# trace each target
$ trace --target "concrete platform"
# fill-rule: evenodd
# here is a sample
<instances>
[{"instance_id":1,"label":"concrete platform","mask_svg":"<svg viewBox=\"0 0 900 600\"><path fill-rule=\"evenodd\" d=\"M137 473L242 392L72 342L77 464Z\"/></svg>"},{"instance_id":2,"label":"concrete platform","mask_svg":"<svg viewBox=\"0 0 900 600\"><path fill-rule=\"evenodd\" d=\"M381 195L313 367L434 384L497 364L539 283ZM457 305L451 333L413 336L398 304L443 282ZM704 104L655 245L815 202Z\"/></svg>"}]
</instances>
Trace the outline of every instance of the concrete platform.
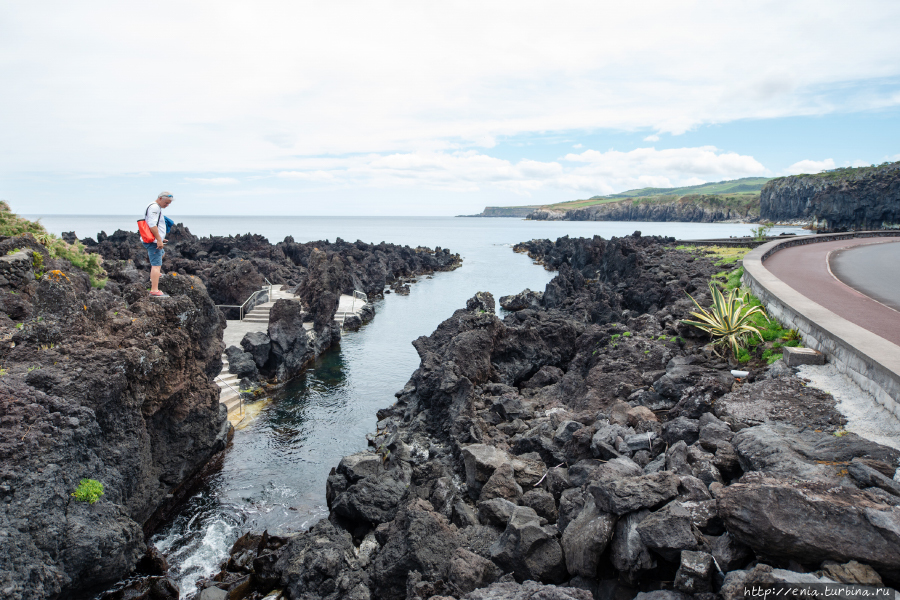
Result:
<instances>
[{"instance_id":1,"label":"concrete platform","mask_svg":"<svg viewBox=\"0 0 900 600\"><path fill-rule=\"evenodd\" d=\"M227 320L223 336L225 347L238 346L245 335L251 332L268 332L269 314L275 301L283 299L300 301L295 295L281 290L273 290L269 302L258 305L246 314L244 320ZM235 375L230 373L227 359L223 353L223 363L222 370L215 380L220 389L220 403L225 404L228 410L230 420L235 425L244 418L238 387L240 382Z\"/></svg>"}]
</instances>

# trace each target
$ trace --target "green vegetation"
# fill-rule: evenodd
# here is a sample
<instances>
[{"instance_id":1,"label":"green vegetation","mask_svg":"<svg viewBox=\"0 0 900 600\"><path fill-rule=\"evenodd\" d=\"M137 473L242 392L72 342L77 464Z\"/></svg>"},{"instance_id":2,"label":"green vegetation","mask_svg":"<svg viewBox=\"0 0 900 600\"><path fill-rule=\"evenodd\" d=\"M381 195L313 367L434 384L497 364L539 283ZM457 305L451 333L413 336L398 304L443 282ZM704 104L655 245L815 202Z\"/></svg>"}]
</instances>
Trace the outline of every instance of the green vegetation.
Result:
<instances>
[{"instance_id":1,"label":"green vegetation","mask_svg":"<svg viewBox=\"0 0 900 600\"><path fill-rule=\"evenodd\" d=\"M610 195L609 198L621 198L658 195L715 194L732 194L752 192L758 192L772 178L758 177L750 177L741 179L707 183L691 186L668 188L642 188Z\"/></svg>"},{"instance_id":2,"label":"green vegetation","mask_svg":"<svg viewBox=\"0 0 900 600\"><path fill-rule=\"evenodd\" d=\"M624 198L616 197L595 197L588 199L562 202L541 207L550 210L566 211L585 208L597 205L621 202L628 202L635 206L643 204L668 204L673 203L690 204L711 210L718 209L724 210L728 209L744 216L754 216L759 214L759 192L745 192L736 194L723 195L713 194L702 195L692 194L687 195L667 194L641 196Z\"/></svg>"},{"instance_id":3,"label":"green vegetation","mask_svg":"<svg viewBox=\"0 0 900 600\"><path fill-rule=\"evenodd\" d=\"M717 266L725 266L733 264L744 257L751 249L742 247L712 246L696 246L683 245L675 247L676 249L700 255L714 255L719 259L716 263Z\"/></svg>"},{"instance_id":4,"label":"green vegetation","mask_svg":"<svg viewBox=\"0 0 900 600\"><path fill-rule=\"evenodd\" d=\"M764 241L768 236L769 232L772 228L772 224L764 224L755 228L751 228L752 236L754 240L759 241Z\"/></svg>"},{"instance_id":5,"label":"green vegetation","mask_svg":"<svg viewBox=\"0 0 900 600\"><path fill-rule=\"evenodd\" d=\"M107 275L102 266L102 258L98 254L86 253L83 245L77 241L73 244L69 244L55 235L47 232L43 226L37 221L30 221L13 213L6 202L0 201L0 236L23 236L32 238L46 248L51 258L61 258L69 261L76 267L88 274L92 285L101 288L105 286ZM43 257L40 253L34 252L32 261L36 276L42 275L44 266Z\"/></svg>"},{"instance_id":6,"label":"green vegetation","mask_svg":"<svg viewBox=\"0 0 900 600\"><path fill-rule=\"evenodd\" d=\"M749 317L748 324L759 332L759 337L750 335L736 356L739 363L746 363L755 358L770 364L775 362L783 356L782 348L786 346L796 347L801 345L799 332L793 329L785 329L774 319L769 318L765 313L760 301L744 289L742 299L746 307L759 309ZM744 270L740 268L719 273L714 277L713 282L728 292L739 293ZM749 249L728 249L745 251Z\"/></svg>"},{"instance_id":7,"label":"green vegetation","mask_svg":"<svg viewBox=\"0 0 900 600\"><path fill-rule=\"evenodd\" d=\"M772 179L774 186L791 178L813 178L832 182L844 180L850 181L865 178L895 170L900 169L900 161L895 162L884 162L879 165L872 164L871 166L863 167L846 167L833 169L816 174L800 174Z\"/></svg>"},{"instance_id":8,"label":"green vegetation","mask_svg":"<svg viewBox=\"0 0 900 600\"><path fill-rule=\"evenodd\" d=\"M678 202L693 204L710 209L728 209L745 216L759 214L759 199L760 191L770 178L752 177L741 179L674 188L644 188L631 190L606 196L594 196L590 198L557 203L536 208L565 211L629 200L635 205L654 203L667 203Z\"/></svg>"},{"instance_id":9,"label":"green vegetation","mask_svg":"<svg viewBox=\"0 0 900 600\"><path fill-rule=\"evenodd\" d=\"M690 296L698 310L690 313L699 320L683 320L684 324L692 325L706 331L714 340L714 344L718 345L727 343L731 348L735 357L740 360L740 353L747 344L747 339L754 334L763 340L763 337L759 330L751 324L751 316L758 314L765 318L764 312L761 306L750 306L746 295L741 295L737 289L728 290L727 295L722 292L713 281L709 282L709 287L713 303L709 311L701 307L694 298Z\"/></svg>"},{"instance_id":10,"label":"green vegetation","mask_svg":"<svg viewBox=\"0 0 900 600\"><path fill-rule=\"evenodd\" d=\"M90 479L81 479L79 484L74 493L71 494L76 500L93 504L98 500L100 496L104 494L104 489L103 484L96 480Z\"/></svg>"}]
</instances>

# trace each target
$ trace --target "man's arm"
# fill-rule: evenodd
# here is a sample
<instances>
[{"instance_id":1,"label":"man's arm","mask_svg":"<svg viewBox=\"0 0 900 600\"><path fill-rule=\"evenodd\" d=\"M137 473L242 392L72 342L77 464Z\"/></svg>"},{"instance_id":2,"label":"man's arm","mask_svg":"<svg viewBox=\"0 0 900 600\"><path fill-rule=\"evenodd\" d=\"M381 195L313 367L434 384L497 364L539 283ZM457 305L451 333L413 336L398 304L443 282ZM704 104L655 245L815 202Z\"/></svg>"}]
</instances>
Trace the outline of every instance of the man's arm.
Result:
<instances>
[{"instance_id":1,"label":"man's arm","mask_svg":"<svg viewBox=\"0 0 900 600\"><path fill-rule=\"evenodd\" d=\"M160 235L158 226L150 226L150 230L153 234L156 240L156 244L158 249L163 249L164 242Z\"/></svg>"}]
</instances>

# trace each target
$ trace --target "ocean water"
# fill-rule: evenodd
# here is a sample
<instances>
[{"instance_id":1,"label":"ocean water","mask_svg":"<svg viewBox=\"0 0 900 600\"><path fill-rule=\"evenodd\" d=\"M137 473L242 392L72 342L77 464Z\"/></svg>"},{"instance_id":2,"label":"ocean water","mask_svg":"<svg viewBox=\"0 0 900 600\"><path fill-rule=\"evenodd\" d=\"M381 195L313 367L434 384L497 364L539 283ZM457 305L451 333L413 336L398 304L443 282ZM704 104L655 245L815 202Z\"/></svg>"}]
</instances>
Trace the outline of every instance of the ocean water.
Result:
<instances>
[{"instance_id":1,"label":"ocean water","mask_svg":"<svg viewBox=\"0 0 900 600\"><path fill-rule=\"evenodd\" d=\"M172 576L178 581L184 598L196 593L195 580L215 573L234 541L248 529L286 535L304 529L327 514L324 495L327 475L343 456L366 448L365 434L375 429L375 411L391 404L420 362L410 342L422 335L428 335L477 291L490 291L496 298L526 289L542 290L553 274L534 264L527 256L512 252L512 244L536 238L628 235L638 229L645 235L668 235L684 240L748 235L751 226L735 224L604 222L545 222L503 218L361 217L219 217L181 216L169 211L175 222L184 222L196 236L260 233L274 243L291 234L297 242L335 238L447 248L464 256L461 269L418 280L408 296L389 295L375 303L376 318L357 332L349 332L306 373L289 384L277 397L248 408L256 416L237 430L220 469L183 508L178 516L155 534L151 540L168 556ZM123 228L134 229L135 216L41 216L42 223L52 232L75 231L79 238ZM796 228L779 228L775 232L802 232Z\"/></svg>"}]
</instances>

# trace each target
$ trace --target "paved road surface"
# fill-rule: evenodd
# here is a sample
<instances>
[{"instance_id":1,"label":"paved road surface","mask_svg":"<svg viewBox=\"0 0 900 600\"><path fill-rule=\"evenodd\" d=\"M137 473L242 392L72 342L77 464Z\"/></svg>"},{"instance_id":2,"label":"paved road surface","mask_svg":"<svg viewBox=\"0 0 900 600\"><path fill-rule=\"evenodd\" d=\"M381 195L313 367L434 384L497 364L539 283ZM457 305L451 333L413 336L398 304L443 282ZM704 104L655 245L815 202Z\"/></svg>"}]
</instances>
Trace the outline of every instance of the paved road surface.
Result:
<instances>
[{"instance_id":1,"label":"paved road surface","mask_svg":"<svg viewBox=\"0 0 900 600\"><path fill-rule=\"evenodd\" d=\"M832 273L843 282L870 297L900 312L900 242L894 241L886 243L865 245L832 252L830 262Z\"/></svg>"},{"instance_id":2,"label":"paved road surface","mask_svg":"<svg viewBox=\"0 0 900 600\"><path fill-rule=\"evenodd\" d=\"M771 256L763 265L786 284L810 299L847 320L895 344L900 345L900 313L876 301L837 279L829 272L827 260L830 252L845 249L841 254L850 257L857 251L874 252L880 263L886 262L885 256L893 255L891 266L879 265L884 268L896 269L900 251L900 241L885 242L883 238L858 238L854 239L811 244L784 249ZM867 265L865 269L857 268L853 274L853 285L874 294L879 290L884 290L895 299L900 298L896 291L900 288L900 277L885 277L885 270L876 265ZM883 249L868 248L876 245L884 245Z\"/></svg>"}]
</instances>

